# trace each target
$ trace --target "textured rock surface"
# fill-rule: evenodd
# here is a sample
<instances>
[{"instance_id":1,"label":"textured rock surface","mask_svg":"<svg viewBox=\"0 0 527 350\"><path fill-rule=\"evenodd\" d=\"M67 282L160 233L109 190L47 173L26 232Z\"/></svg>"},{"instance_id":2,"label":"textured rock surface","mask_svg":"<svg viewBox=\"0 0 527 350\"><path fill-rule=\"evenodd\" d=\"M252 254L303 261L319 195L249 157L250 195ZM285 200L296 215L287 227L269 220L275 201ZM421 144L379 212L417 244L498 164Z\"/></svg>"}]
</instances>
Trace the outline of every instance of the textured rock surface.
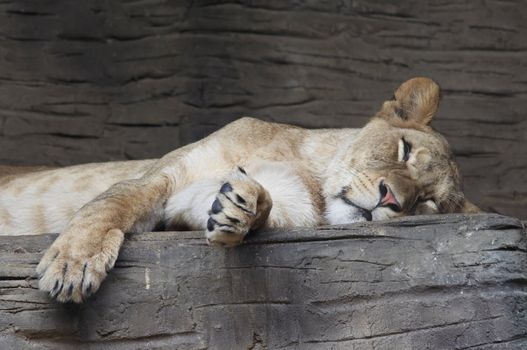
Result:
<instances>
[{"instance_id":1,"label":"textured rock surface","mask_svg":"<svg viewBox=\"0 0 527 350\"><path fill-rule=\"evenodd\" d=\"M157 157L174 148L202 137L243 114L312 127L362 126L401 81L417 75L431 76L443 86L444 97L436 127L449 138L462 166L468 196L484 208L527 219L527 40L527 2L521 0L439 1L370 1L253 0L221 1L210 0L180 1L145 0L141 1L42 1L7 0L0 2L0 162L15 164L67 164L95 161Z\"/></svg>"},{"instance_id":2,"label":"textured rock surface","mask_svg":"<svg viewBox=\"0 0 527 350\"><path fill-rule=\"evenodd\" d=\"M228 250L206 246L200 232L160 232L135 235L125 242L121 255L101 290L84 305L62 305L52 302L36 288L34 269L43 251L55 236L0 237L0 340L3 348L24 349L305 349L407 350L440 349L518 350L527 348L527 235L521 222L516 219L491 214L472 216L454 215L407 218L393 221L324 228L255 233L245 245Z\"/></svg>"}]
</instances>

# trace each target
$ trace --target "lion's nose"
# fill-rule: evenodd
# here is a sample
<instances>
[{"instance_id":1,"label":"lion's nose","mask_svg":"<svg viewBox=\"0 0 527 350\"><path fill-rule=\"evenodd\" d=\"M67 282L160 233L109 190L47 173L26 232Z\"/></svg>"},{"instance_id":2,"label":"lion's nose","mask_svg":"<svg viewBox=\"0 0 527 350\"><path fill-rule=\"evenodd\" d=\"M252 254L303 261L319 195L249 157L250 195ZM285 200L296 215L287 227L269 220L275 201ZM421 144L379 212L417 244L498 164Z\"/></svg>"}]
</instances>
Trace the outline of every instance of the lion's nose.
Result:
<instances>
[{"instance_id":1,"label":"lion's nose","mask_svg":"<svg viewBox=\"0 0 527 350\"><path fill-rule=\"evenodd\" d=\"M397 200L395 196L388 185L385 184L382 180L379 185L380 197L380 202L379 200L378 206L387 207L396 212L400 212L401 210L401 206Z\"/></svg>"}]
</instances>

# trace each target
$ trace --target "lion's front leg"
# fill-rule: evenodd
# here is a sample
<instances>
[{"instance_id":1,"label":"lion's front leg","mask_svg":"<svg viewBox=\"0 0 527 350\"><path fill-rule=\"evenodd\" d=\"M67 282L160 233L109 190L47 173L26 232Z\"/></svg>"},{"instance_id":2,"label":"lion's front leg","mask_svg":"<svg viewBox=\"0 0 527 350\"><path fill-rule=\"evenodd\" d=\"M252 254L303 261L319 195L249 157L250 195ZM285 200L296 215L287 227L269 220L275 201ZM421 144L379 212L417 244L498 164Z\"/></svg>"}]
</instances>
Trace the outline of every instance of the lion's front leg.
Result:
<instances>
[{"instance_id":1,"label":"lion's front leg","mask_svg":"<svg viewBox=\"0 0 527 350\"><path fill-rule=\"evenodd\" d=\"M220 188L209 212L209 217L207 223L206 233L207 243L212 244L234 246L241 243L246 234L252 229L256 229L264 224L268 217L272 207L272 202L271 197L266 189L259 183L248 175L242 168L237 168L225 181Z\"/></svg>"},{"instance_id":2,"label":"lion's front leg","mask_svg":"<svg viewBox=\"0 0 527 350\"><path fill-rule=\"evenodd\" d=\"M124 239L124 232L134 231L137 226L143 229L151 229L156 222L162 218L162 205L168 194L168 180L163 176L152 176L147 178L122 182L117 184L78 211L72 219L65 230L56 240L43 256L37 268L37 272L40 276L39 287L61 302L71 301L80 302L97 290L116 260L122 243Z\"/></svg>"}]
</instances>

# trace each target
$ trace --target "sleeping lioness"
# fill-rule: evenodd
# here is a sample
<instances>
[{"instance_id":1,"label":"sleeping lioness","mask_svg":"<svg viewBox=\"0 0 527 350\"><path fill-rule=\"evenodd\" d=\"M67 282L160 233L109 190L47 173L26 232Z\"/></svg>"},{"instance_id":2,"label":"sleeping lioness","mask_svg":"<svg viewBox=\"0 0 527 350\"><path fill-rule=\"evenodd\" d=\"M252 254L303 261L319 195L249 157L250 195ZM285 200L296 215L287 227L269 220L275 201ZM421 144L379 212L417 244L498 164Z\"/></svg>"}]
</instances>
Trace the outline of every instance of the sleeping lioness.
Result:
<instances>
[{"instance_id":1,"label":"sleeping lioness","mask_svg":"<svg viewBox=\"0 0 527 350\"><path fill-rule=\"evenodd\" d=\"M126 232L141 232L156 228L204 230L208 244L231 246L240 244L250 230L265 227L316 226L322 224L337 224L386 219L406 215L429 213L477 212L478 208L465 199L458 170L445 139L429 126L438 108L439 86L428 78L415 78L404 83L396 91L392 100L384 102L379 111L363 129L308 130L293 126L243 118L232 123L202 140L176 150L157 160L151 160L81 165L58 169L28 170L21 174L10 174L0 179L0 228L3 235L15 235L62 232L45 254L37 267L40 288L61 302L69 301L80 302L98 289L108 270L113 267Z\"/></svg>"}]
</instances>

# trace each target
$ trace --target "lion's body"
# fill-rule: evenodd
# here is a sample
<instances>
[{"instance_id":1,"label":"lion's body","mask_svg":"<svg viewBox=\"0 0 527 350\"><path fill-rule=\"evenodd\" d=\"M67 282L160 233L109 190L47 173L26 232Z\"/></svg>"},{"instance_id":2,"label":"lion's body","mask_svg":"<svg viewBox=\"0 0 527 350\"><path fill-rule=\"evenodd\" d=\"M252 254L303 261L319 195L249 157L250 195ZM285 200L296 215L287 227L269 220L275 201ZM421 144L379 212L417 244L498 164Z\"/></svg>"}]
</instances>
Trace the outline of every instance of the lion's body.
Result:
<instances>
[{"instance_id":1,"label":"lion's body","mask_svg":"<svg viewBox=\"0 0 527 350\"><path fill-rule=\"evenodd\" d=\"M28 169L20 174L0 177L0 235L30 235L63 231L75 212L117 183L125 180L138 179L159 162L167 162L167 158L176 160L177 165L165 171L177 188L168 195L162 213L152 213L156 217L146 221L153 222L140 230L151 230L158 224L170 229L205 229L209 210L221 185L238 166L242 167L271 194L273 206L265 226L314 226L326 222L323 215L325 206L321 193L321 181L332 157L338 147L353 140L359 130L355 129L323 130L310 130L248 118L242 118L199 142L168 154L163 160L151 160L87 164L55 169Z\"/></svg>"},{"instance_id":2,"label":"lion's body","mask_svg":"<svg viewBox=\"0 0 527 350\"><path fill-rule=\"evenodd\" d=\"M230 124L202 140L174 151L157 160L91 164L49 170L29 169L17 174L11 168L8 175L0 178L0 233L14 235L62 232L41 260L37 270L41 274L40 287L58 300L79 302L98 289L108 270L113 266L126 232L140 232L154 229L158 224L171 229L204 229L208 243L231 246L239 244L250 230L265 227L314 226L325 223L338 224L424 213L473 212L479 210L465 199L461 190L461 180L446 140L429 126L438 106L439 86L427 78L415 78L398 87L393 100L386 101L373 119L363 129L340 129L310 130L283 124L265 122L250 118L243 118Z\"/></svg>"}]
</instances>

